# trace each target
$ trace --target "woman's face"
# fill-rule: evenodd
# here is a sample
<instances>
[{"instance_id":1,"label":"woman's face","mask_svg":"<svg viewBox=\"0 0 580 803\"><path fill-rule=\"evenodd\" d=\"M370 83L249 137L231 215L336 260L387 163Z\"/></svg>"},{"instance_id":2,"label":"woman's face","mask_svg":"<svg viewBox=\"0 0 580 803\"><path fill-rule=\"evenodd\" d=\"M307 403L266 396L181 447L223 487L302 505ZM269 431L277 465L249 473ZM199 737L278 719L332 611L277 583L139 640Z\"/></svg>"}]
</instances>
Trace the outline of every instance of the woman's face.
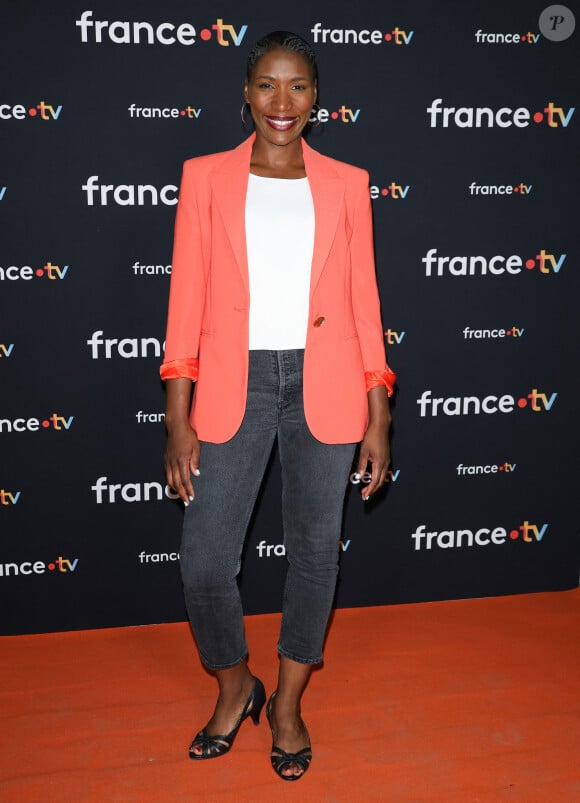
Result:
<instances>
[{"instance_id":1,"label":"woman's face","mask_svg":"<svg viewBox=\"0 0 580 803\"><path fill-rule=\"evenodd\" d=\"M269 51L256 61L250 79L245 82L244 96L250 107L256 130L256 135L277 146L287 145L299 138L311 115L312 108L316 100L317 92L316 82L313 78L311 65L303 55L280 48Z\"/></svg>"}]
</instances>

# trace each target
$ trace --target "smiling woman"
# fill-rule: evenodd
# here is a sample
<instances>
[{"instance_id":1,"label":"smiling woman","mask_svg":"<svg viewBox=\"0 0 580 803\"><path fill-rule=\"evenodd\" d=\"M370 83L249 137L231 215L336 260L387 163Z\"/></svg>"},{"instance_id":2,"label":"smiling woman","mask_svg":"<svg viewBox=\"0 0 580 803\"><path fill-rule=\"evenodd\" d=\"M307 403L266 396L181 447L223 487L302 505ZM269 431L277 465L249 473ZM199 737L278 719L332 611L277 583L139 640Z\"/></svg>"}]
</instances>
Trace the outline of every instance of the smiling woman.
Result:
<instances>
[{"instance_id":1,"label":"smiling woman","mask_svg":"<svg viewBox=\"0 0 580 803\"><path fill-rule=\"evenodd\" d=\"M250 108L256 131L256 141L251 162L252 172L257 175L279 178L296 178L305 176L304 160L299 146L302 133L310 119L317 94L317 71L314 61L305 57L303 48L292 50L281 47L269 50L257 47L248 61L248 69L244 89L244 98ZM272 147L293 147L293 159L289 160L285 153L282 166L279 161L272 164ZM295 46L300 47L299 39Z\"/></svg>"},{"instance_id":2,"label":"smiling woman","mask_svg":"<svg viewBox=\"0 0 580 803\"><path fill-rule=\"evenodd\" d=\"M318 90L316 58L309 44L296 34L277 30L258 41L249 54L243 92L256 132L234 150L188 160L184 166L177 211L165 358L160 370L167 388L165 462L167 481L186 506L180 564L188 613L203 663L216 674L220 694L211 721L193 738L189 754L194 761L218 757L229 751L244 719L250 716L257 725L265 700L264 686L248 669L242 609L237 582L246 530L274 443L278 439L282 471L283 550L288 566L279 643L278 685L265 710L273 734L271 764L282 780L297 781L308 769L312 756L309 735L301 716L301 701L314 664L319 664L336 584L339 548L346 549L340 538L343 502L356 447L360 443L356 472L369 478L360 489L364 502L387 480L389 464L389 401L395 376L386 363L375 273L368 173L321 155L307 145L302 135L312 116Z\"/></svg>"}]
</instances>

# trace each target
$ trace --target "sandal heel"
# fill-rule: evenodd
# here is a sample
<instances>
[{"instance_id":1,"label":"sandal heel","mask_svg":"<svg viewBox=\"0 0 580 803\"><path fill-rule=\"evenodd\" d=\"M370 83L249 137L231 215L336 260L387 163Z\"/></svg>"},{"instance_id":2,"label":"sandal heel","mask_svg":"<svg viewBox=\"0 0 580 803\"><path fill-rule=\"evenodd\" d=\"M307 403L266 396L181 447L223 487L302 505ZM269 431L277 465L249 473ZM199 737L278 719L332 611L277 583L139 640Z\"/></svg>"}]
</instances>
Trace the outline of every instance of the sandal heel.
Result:
<instances>
[{"instance_id":1,"label":"sandal heel","mask_svg":"<svg viewBox=\"0 0 580 803\"><path fill-rule=\"evenodd\" d=\"M266 701L266 696L265 689L262 682L256 677L253 693L253 702L252 709L249 713L254 725L258 726L261 713Z\"/></svg>"},{"instance_id":2,"label":"sandal heel","mask_svg":"<svg viewBox=\"0 0 580 803\"><path fill-rule=\"evenodd\" d=\"M189 748L189 757L194 760L206 760L226 754L231 748L242 723L246 718L251 717L255 725L259 724L260 713L265 703L266 696L263 684L258 678L254 678L254 685L241 714L234 728L228 734L209 735L205 728L196 735ZM196 747L202 748L200 753L195 752Z\"/></svg>"}]
</instances>

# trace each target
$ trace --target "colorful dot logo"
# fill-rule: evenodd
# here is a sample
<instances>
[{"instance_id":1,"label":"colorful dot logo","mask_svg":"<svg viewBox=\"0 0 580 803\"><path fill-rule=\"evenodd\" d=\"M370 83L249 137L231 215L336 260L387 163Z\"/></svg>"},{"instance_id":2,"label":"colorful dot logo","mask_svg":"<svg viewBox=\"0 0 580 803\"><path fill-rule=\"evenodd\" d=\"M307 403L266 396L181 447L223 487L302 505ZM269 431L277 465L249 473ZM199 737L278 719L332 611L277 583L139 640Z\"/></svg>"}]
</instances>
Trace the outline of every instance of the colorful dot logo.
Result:
<instances>
[{"instance_id":1,"label":"colorful dot logo","mask_svg":"<svg viewBox=\"0 0 580 803\"><path fill-rule=\"evenodd\" d=\"M405 199L411 187L410 185L405 185L394 182L394 181L385 186L381 187L374 185L371 186L371 198L375 199L381 196L384 198L389 198L394 200Z\"/></svg>"},{"instance_id":2,"label":"colorful dot logo","mask_svg":"<svg viewBox=\"0 0 580 803\"><path fill-rule=\"evenodd\" d=\"M217 43L221 46L228 47L232 44L237 47L241 44L247 30L248 25L242 25L238 31L232 24L225 24L222 18L218 18L214 24L209 27L201 28L199 35L202 42L208 42L212 39L214 31Z\"/></svg>"},{"instance_id":3,"label":"colorful dot logo","mask_svg":"<svg viewBox=\"0 0 580 803\"><path fill-rule=\"evenodd\" d=\"M335 110L331 111L325 108L313 109L310 123L316 125L320 123L324 123L330 120L337 121L348 124L356 123L361 112L360 108L354 109L343 105Z\"/></svg>"}]
</instances>

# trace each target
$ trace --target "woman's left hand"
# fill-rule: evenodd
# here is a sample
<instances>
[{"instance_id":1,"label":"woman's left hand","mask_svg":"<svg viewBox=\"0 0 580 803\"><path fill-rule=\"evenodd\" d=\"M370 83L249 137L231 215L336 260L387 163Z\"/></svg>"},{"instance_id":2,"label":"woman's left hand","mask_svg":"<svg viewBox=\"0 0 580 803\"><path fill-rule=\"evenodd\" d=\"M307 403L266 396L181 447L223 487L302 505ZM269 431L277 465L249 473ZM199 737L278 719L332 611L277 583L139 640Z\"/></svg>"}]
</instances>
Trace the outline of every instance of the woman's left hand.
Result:
<instances>
[{"instance_id":1,"label":"woman's left hand","mask_svg":"<svg viewBox=\"0 0 580 803\"><path fill-rule=\"evenodd\" d=\"M378 490L385 481L390 462L389 430L391 418L387 393L385 387L375 387L368 392L369 410L369 424L360 446L357 472L361 477L367 471L368 463L371 463L371 482L361 488L361 497L365 502Z\"/></svg>"}]
</instances>

